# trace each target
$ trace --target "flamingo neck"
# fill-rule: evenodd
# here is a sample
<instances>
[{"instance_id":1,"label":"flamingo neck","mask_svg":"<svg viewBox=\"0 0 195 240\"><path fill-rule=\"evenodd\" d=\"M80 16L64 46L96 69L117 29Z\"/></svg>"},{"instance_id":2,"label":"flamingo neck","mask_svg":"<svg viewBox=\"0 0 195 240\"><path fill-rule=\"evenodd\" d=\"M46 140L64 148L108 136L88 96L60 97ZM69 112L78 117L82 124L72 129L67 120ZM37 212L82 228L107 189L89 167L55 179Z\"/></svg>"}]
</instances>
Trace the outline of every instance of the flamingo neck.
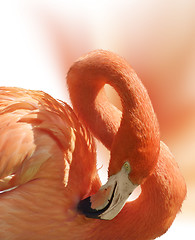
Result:
<instances>
[{"instance_id":1,"label":"flamingo neck","mask_svg":"<svg viewBox=\"0 0 195 240\"><path fill-rule=\"evenodd\" d=\"M139 197L135 200L131 202L127 202L121 212L111 221L98 221L94 224L96 225L94 235L98 239L104 238L109 240L111 235L113 240L118 239L122 239L147 240L156 238L165 233L172 223L180 209L183 201L186 195L186 187L185 182L175 161L167 146L161 142L161 148L158 161L153 173L146 180L142 186L142 191ZM114 228L114 234L112 233Z\"/></svg>"},{"instance_id":2,"label":"flamingo neck","mask_svg":"<svg viewBox=\"0 0 195 240\"><path fill-rule=\"evenodd\" d=\"M156 163L159 150L159 133L157 120L153 110L153 108L146 90L137 76L130 66L122 59L110 52L102 51L94 51L77 61L71 68L68 74L67 79L70 95L74 110L86 126L88 126L95 136L109 149L111 149L111 158L109 175L114 174L120 170L121 166L121 158L124 162L128 159L132 168L131 179L134 182L139 184L143 178L149 175ZM123 108L123 114L109 102L103 88L104 84L109 84L116 90L120 97Z\"/></svg>"}]
</instances>

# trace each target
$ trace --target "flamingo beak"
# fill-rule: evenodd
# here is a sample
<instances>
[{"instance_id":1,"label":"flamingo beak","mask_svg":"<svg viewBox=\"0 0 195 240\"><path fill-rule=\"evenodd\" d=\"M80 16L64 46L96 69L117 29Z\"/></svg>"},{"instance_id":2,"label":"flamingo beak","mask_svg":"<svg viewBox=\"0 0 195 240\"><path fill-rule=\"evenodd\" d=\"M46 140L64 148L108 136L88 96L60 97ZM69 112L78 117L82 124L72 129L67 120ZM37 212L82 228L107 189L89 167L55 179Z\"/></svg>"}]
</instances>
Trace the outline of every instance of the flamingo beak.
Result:
<instances>
[{"instance_id":1,"label":"flamingo beak","mask_svg":"<svg viewBox=\"0 0 195 240\"><path fill-rule=\"evenodd\" d=\"M97 193L85 199L80 201L78 205L78 211L86 216L86 217L99 219L110 220L112 219L120 212L124 205L127 199L133 191L138 185L133 184L130 180L129 177L130 170L130 166L128 162L125 162L120 171L116 174L111 176L108 180L106 184L101 187Z\"/></svg>"}]
</instances>

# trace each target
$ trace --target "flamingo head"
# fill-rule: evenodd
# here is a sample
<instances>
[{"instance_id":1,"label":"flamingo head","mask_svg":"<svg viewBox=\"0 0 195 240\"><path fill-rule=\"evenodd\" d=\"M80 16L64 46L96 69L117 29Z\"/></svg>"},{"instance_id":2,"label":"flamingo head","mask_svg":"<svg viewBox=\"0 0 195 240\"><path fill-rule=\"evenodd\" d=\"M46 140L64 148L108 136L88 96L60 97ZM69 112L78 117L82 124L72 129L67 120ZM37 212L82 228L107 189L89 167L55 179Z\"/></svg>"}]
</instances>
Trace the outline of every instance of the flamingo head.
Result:
<instances>
[{"instance_id":1,"label":"flamingo head","mask_svg":"<svg viewBox=\"0 0 195 240\"><path fill-rule=\"evenodd\" d=\"M127 199L133 191L138 185L137 184L133 184L129 177L129 176L131 169L130 165L128 161L126 161L122 166L120 171L114 175L110 176L106 184L102 186L101 187L97 193L83 200L81 200L78 206L78 210L86 216L90 218L95 218L99 219L110 220L114 218L120 211L123 207Z\"/></svg>"}]
</instances>

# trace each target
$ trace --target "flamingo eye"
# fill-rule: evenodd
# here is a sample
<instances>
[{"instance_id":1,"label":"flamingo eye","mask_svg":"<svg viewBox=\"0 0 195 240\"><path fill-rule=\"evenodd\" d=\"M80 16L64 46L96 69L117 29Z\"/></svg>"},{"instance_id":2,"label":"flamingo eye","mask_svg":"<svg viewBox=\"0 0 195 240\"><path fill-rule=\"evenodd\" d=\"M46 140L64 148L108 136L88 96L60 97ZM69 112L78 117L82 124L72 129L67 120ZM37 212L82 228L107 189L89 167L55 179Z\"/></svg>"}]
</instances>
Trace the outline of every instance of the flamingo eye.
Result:
<instances>
[{"instance_id":1,"label":"flamingo eye","mask_svg":"<svg viewBox=\"0 0 195 240\"><path fill-rule=\"evenodd\" d=\"M131 169L130 166L129 162L125 162L123 166L128 173L129 173Z\"/></svg>"}]
</instances>

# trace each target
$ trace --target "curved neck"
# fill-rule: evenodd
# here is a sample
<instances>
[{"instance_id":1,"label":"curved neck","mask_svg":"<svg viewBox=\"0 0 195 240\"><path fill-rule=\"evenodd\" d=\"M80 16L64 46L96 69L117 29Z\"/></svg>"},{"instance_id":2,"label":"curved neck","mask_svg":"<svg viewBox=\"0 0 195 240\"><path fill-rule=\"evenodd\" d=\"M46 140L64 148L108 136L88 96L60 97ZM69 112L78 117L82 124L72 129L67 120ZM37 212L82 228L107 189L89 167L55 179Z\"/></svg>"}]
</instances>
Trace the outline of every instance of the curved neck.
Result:
<instances>
[{"instance_id":1,"label":"curved neck","mask_svg":"<svg viewBox=\"0 0 195 240\"><path fill-rule=\"evenodd\" d=\"M111 149L111 153L110 170L109 175L115 174L121 166L117 163L128 158L132 169L131 177L134 182L138 183L151 172L156 163L159 149L159 134L158 123L153 108L146 90L137 76L130 66L122 59L110 52L104 51L94 51L77 61L71 68L68 74L67 79L71 100L75 111L86 126L88 126L95 136L109 149ZM120 97L123 109L123 114L109 102L103 88L104 84L110 84L116 90ZM147 166L142 167L147 161Z\"/></svg>"}]
</instances>

